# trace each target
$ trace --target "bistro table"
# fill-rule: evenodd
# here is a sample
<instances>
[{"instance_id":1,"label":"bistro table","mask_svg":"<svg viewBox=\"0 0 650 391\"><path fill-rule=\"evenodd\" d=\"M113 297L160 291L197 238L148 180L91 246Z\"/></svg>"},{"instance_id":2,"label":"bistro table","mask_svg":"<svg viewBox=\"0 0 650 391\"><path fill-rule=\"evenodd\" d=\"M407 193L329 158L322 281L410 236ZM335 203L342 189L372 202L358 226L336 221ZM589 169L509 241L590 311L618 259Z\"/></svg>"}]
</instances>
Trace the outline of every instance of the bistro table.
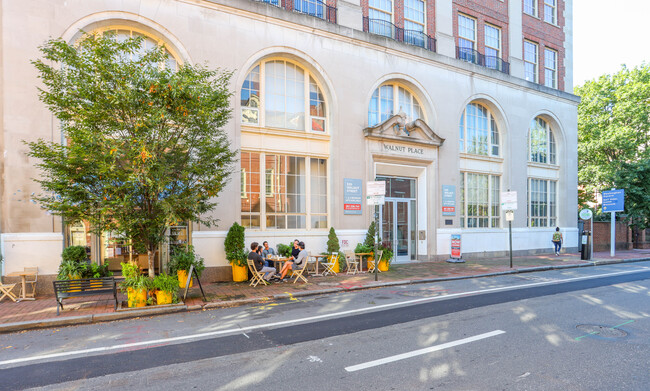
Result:
<instances>
[{"instance_id":1,"label":"bistro table","mask_svg":"<svg viewBox=\"0 0 650 391\"><path fill-rule=\"evenodd\" d=\"M355 253L355 256L358 256L360 264L359 269L360 272L363 272L363 258L364 256L369 257L375 254L371 252L366 252L368 253ZM367 266L367 262L368 260L366 258L366 265ZM367 267L366 268L366 272L368 269L368 267Z\"/></svg>"},{"instance_id":2,"label":"bistro table","mask_svg":"<svg viewBox=\"0 0 650 391\"><path fill-rule=\"evenodd\" d=\"M321 261L320 259L323 258L328 259L326 258L330 256L329 255L323 254L318 254L314 255L311 255L311 257L315 258L316 267L314 276L323 276L323 274L321 273L319 273L319 265Z\"/></svg>"},{"instance_id":3,"label":"bistro table","mask_svg":"<svg viewBox=\"0 0 650 391\"><path fill-rule=\"evenodd\" d=\"M17 301L28 300L35 300L35 297L26 297L26 277L29 276L35 276L37 272L35 271L17 271L9 273L5 276L10 277L16 277L20 276L21 278L22 290L21 295L18 299Z\"/></svg>"}]
</instances>

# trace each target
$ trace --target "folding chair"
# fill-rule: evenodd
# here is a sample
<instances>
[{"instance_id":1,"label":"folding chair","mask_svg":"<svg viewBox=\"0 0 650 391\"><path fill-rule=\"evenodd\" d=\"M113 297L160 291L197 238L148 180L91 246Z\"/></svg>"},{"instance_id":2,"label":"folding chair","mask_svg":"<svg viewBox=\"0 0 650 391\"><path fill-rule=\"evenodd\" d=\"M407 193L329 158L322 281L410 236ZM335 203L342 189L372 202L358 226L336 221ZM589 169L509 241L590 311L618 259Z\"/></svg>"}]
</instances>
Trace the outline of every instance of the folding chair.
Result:
<instances>
[{"instance_id":1,"label":"folding chair","mask_svg":"<svg viewBox=\"0 0 650 391\"><path fill-rule=\"evenodd\" d=\"M359 272L359 260L356 256L353 251L349 250L346 250L345 252L347 267L347 274L353 274L353 275Z\"/></svg>"},{"instance_id":2,"label":"folding chair","mask_svg":"<svg viewBox=\"0 0 650 391\"><path fill-rule=\"evenodd\" d=\"M0 302L5 296L9 298L15 302L17 301L17 297L13 292L12 294L12 289L17 285L15 284L5 284L1 282L0 283L0 293L2 293L2 295L0 298Z\"/></svg>"},{"instance_id":3,"label":"folding chair","mask_svg":"<svg viewBox=\"0 0 650 391\"><path fill-rule=\"evenodd\" d=\"M34 272L33 280L27 279L26 277L25 283L31 285L31 293L29 292L25 292L25 296L30 297L35 297L35 290L38 277L38 267L24 267L24 271L27 272ZM22 294L22 284L21 286L21 296Z\"/></svg>"},{"instance_id":4,"label":"folding chair","mask_svg":"<svg viewBox=\"0 0 650 391\"><path fill-rule=\"evenodd\" d=\"M324 276L330 274L330 273L336 275L338 274L334 271L334 266L335 266L338 259L338 254L331 254L329 258L328 257L328 262L321 262L321 265L325 266L325 270L323 273Z\"/></svg>"},{"instance_id":5,"label":"folding chair","mask_svg":"<svg viewBox=\"0 0 650 391\"><path fill-rule=\"evenodd\" d=\"M308 252L308 256L307 263L305 267L307 270L308 274L317 274L317 262L316 258L311 255L311 252Z\"/></svg>"},{"instance_id":6,"label":"folding chair","mask_svg":"<svg viewBox=\"0 0 650 391\"><path fill-rule=\"evenodd\" d=\"M249 285L250 286L256 287L259 283L264 283L262 284L266 285L269 283L263 279L263 274L260 272L256 270L253 260L248 259L247 261L248 267L251 272L253 277Z\"/></svg>"},{"instance_id":7,"label":"folding chair","mask_svg":"<svg viewBox=\"0 0 650 391\"><path fill-rule=\"evenodd\" d=\"M375 260L373 257L372 264L370 262L372 261L368 260L368 273L370 273L374 272L375 267L378 262L375 262ZM377 258L380 262L383 254L383 250L379 250L377 256L378 254ZM381 272L382 271L377 268L377 272Z\"/></svg>"},{"instance_id":8,"label":"folding chair","mask_svg":"<svg viewBox=\"0 0 650 391\"><path fill-rule=\"evenodd\" d=\"M294 284L299 280L297 279L301 279L306 283L308 282L306 278L303 275L304 272L307 268L307 264L305 264L304 267L300 268L301 269L295 268L292 269L293 273L292 277L296 277L295 278L293 282Z\"/></svg>"}]
</instances>

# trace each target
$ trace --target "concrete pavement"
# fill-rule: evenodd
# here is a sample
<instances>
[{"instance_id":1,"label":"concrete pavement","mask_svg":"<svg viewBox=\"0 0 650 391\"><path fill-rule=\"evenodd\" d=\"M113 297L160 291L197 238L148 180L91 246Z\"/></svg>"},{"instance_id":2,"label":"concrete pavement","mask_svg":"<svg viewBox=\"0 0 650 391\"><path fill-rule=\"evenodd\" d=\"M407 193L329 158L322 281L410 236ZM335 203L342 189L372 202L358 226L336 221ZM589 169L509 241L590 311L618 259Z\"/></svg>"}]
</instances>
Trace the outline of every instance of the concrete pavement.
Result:
<instances>
[{"instance_id":1,"label":"concrete pavement","mask_svg":"<svg viewBox=\"0 0 650 391\"><path fill-rule=\"evenodd\" d=\"M202 281L207 301L203 301L197 284L191 289L187 299L183 305L154 307L143 309L113 310L113 299L108 295L66 299L60 316L56 316L56 302L53 296L37 296L37 300L14 303L7 299L0 302L0 332L12 332L36 328L51 327L89 323L170 313L181 311L200 310L274 300L285 298L371 288L383 286L410 284L464 278L471 278L502 274L517 273L563 268L593 266L604 264L650 260L650 250L617 251L615 258L610 257L608 253L595 253L592 261L582 261L579 254L562 254L558 258L551 254L513 257L513 268L509 268L509 258L488 258L473 260L464 263L426 262L392 265L390 271L379 274L379 281L374 282L374 275L366 273L350 275L341 272L338 276L316 277L309 277L309 283L273 283L267 286L250 287L247 283L220 283ZM118 293L118 300L126 300L125 295Z\"/></svg>"}]
</instances>

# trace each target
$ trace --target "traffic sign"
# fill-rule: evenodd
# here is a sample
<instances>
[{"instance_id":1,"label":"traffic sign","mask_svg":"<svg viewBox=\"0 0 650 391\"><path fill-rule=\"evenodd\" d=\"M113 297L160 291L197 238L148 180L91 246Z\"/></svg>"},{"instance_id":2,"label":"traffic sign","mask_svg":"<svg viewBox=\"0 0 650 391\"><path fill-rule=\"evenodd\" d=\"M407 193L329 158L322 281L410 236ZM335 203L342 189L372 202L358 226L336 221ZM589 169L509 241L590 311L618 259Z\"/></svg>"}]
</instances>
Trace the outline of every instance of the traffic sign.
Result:
<instances>
[{"instance_id":1,"label":"traffic sign","mask_svg":"<svg viewBox=\"0 0 650 391\"><path fill-rule=\"evenodd\" d=\"M624 189L613 189L615 190L605 191L601 192L602 198L602 208L604 213L611 212L620 212L624 211Z\"/></svg>"}]
</instances>

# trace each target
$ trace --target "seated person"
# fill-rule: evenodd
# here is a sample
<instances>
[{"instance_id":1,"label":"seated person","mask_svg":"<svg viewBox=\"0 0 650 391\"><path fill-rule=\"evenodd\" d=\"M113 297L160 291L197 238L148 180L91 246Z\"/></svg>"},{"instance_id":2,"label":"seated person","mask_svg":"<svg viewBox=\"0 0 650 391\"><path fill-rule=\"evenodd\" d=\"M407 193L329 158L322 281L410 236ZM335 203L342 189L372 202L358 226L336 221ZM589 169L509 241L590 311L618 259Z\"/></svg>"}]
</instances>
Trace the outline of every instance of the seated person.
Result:
<instances>
[{"instance_id":1,"label":"seated person","mask_svg":"<svg viewBox=\"0 0 650 391\"><path fill-rule=\"evenodd\" d=\"M293 260L297 259L298 256L300 252L299 244L299 240L298 239L294 239L294 243L293 241L294 246L291 252L291 254L290 259Z\"/></svg>"},{"instance_id":2,"label":"seated person","mask_svg":"<svg viewBox=\"0 0 650 391\"><path fill-rule=\"evenodd\" d=\"M305 249L305 245L304 242L299 242L298 246L300 250L297 256L294 261L287 261L283 267L281 271L281 279L284 279L289 270L298 270L303 268L306 266L308 259L308 253Z\"/></svg>"},{"instance_id":3,"label":"seated person","mask_svg":"<svg viewBox=\"0 0 650 391\"><path fill-rule=\"evenodd\" d=\"M265 266L269 266L269 261L272 257L277 255L274 249L269 247L268 241L264 241L263 244L262 256L264 260Z\"/></svg>"},{"instance_id":4,"label":"seated person","mask_svg":"<svg viewBox=\"0 0 650 391\"><path fill-rule=\"evenodd\" d=\"M264 261L261 255L261 246L259 246L257 242L253 242L250 247L251 251L248 256L248 259L253 261L256 270L259 272L265 273L263 278L267 281L271 281L270 280L276 272L275 268L264 266ZM260 253L257 253L259 249Z\"/></svg>"}]
</instances>

